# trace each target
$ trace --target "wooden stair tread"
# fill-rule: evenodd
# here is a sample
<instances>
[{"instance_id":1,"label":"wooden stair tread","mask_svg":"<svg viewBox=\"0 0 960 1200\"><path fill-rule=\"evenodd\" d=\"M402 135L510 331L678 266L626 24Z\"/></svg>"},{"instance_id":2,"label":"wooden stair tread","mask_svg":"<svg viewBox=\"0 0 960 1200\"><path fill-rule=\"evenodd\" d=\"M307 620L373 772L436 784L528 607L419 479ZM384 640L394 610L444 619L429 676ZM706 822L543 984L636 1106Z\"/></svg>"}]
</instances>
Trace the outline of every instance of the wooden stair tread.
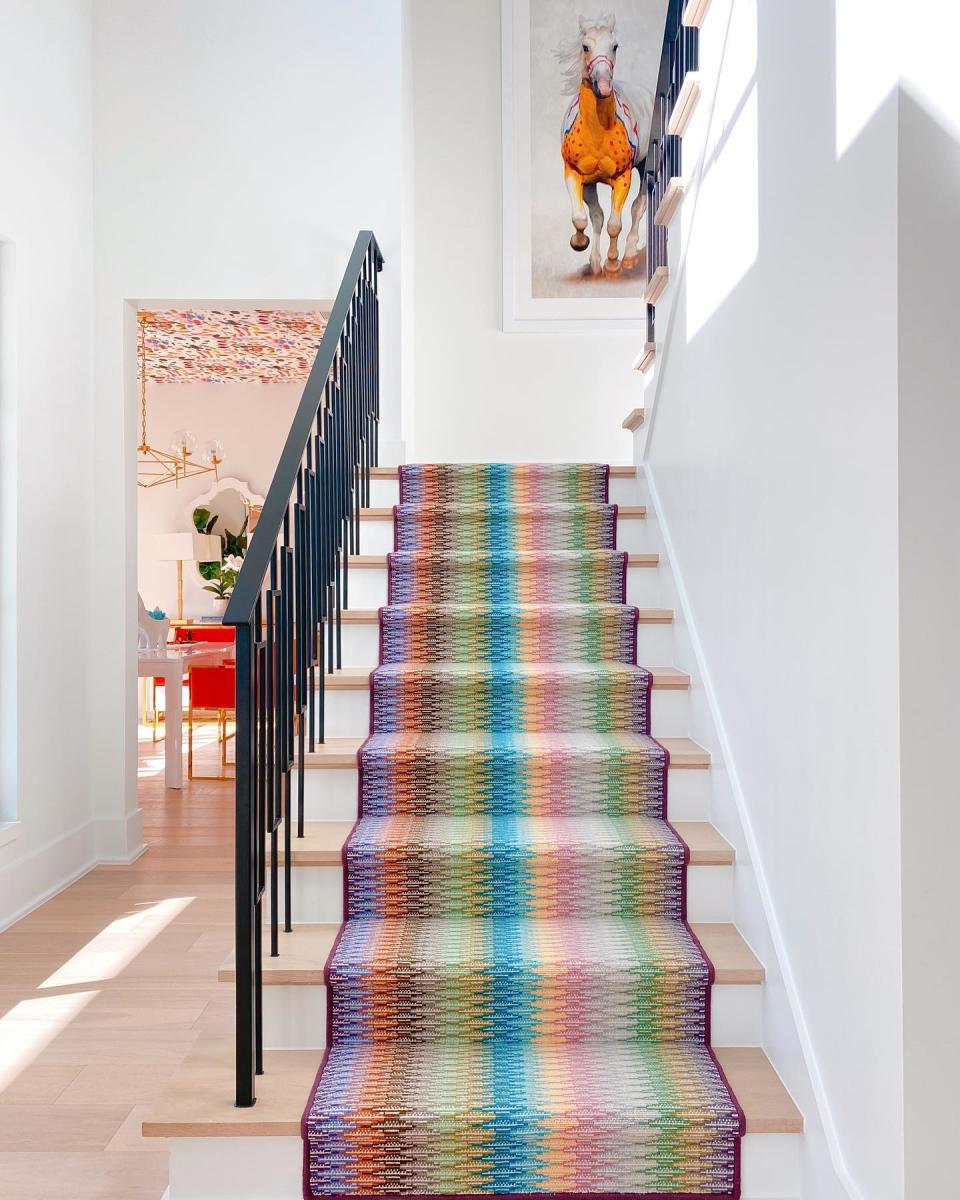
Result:
<instances>
[{"instance_id":1,"label":"wooden stair tread","mask_svg":"<svg viewBox=\"0 0 960 1200\"><path fill-rule=\"evenodd\" d=\"M324 967L341 927L338 923L299 924L290 932L279 931L279 957L273 958L265 951L263 959L263 977L265 986L290 985L324 985ZM219 982L235 982L235 955L232 951L218 972Z\"/></svg>"},{"instance_id":2,"label":"wooden stair tread","mask_svg":"<svg viewBox=\"0 0 960 1200\"><path fill-rule=\"evenodd\" d=\"M361 520L392 521L393 517L393 507L371 507L360 509ZM642 505L619 505L618 510L618 519L646 519L646 507Z\"/></svg>"},{"instance_id":3,"label":"wooden stair tread","mask_svg":"<svg viewBox=\"0 0 960 1200\"><path fill-rule=\"evenodd\" d=\"M264 1050L264 1074L256 1078L256 1104L249 1108L237 1108L234 1103L234 1046L232 1041L201 1038L169 1082L142 1122L143 1137L203 1137L298 1136L303 1108L319 1066L321 1052L315 1049Z\"/></svg>"},{"instance_id":4,"label":"wooden stair tread","mask_svg":"<svg viewBox=\"0 0 960 1200\"><path fill-rule=\"evenodd\" d=\"M711 764L710 752L688 737L661 737L657 739L670 754L670 768L691 769L708 769Z\"/></svg>"},{"instance_id":5,"label":"wooden stair tread","mask_svg":"<svg viewBox=\"0 0 960 1200\"><path fill-rule=\"evenodd\" d=\"M804 1124L802 1115L762 1048L758 1047L715 1047L714 1052L744 1112L747 1133L765 1134L786 1133L802 1134Z\"/></svg>"},{"instance_id":6,"label":"wooden stair tread","mask_svg":"<svg viewBox=\"0 0 960 1200\"><path fill-rule=\"evenodd\" d=\"M365 738L357 737L341 737L339 738L329 738L322 744L318 745L314 751L305 753L304 769L357 769L357 753Z\"/></svg>"},{"instance_id":7,"label":"wooden stair tread","mask_svg":"<svg viewBox=\"0 0 960 1200\"><path fill-rule=\"evenodd\" d=\"M712 824L706 821L676 821L671 823L677 833L690 849L690 863L698 865L731 865L735 860L735 851L733 847Z\"/></svg>"},{"instance_id":8,"label":"wooden stair tread","mask_svg":"<svg viewBox=\"0 0 960 1200\"><path fill-rule=\"evenodd\" d=\"M387 559L385 554L379 555L354 554L349 556L348 563L349 569L386 569ZM628 568L654 568L659 566L659 553L628 553Z\"/></svg>"},{"instance_id":9,"label":"wooden stair tread","mask_svg":"<svg viewBox=\"0 0 960 1200\"><path fill-rule=\"evenodd\" d=\"M357 753L365 738L345 738L329 738L324 744L317 746L316 750L305 755L305 769L355 769L357 765ZM711 766L710 752L688 737L662 737L657 740L669 751L671 769L706 769Z\"/></svg>"},{"instance_id":10,"label":"wooden stair tread","mask_svg":"<svg viewBox=\"0 0 960 1200\"><path fill-rule=\"evenodd\" d=\"M632 409L622 423L622 428L633 433L643 425L645 418L645 409L641 407Z\"/></svg>"},{"instance_id":11,"label":"wooden stair tread","mask_svg":"<svg viewBox=\"0 0 960 1200\"><path fill-rule=\"evenodd\" d=\"M716 984L761 984L765 979L765 970L735 924L722 922L691 923L691 928L714 967Z\"/></svg>"},{"instance_id":12,"label":"wooden stair tread","mask_svg":"<svg viewBox=\"0 0 960 1200\"><path fill-rule=\"evenodd\" d=\"M327 821L305 821L304 826L304 838L296 837L296 831L292 829L292 856L291 861L293 866L342 866L342 848L355 824L353 820L331 820ZM283 865L285 861L285 847L283 843L283 828L281 824L278 851L278 864ZM271 858L269 843L267 849L267 860Z\"/></svg>"},{"instance_id":13,"label":"wooden stair tread","mask_svg":"<svg viewBox=\"0 0 960 1200\"><path fill-rule=\"evenodd\" d=\"M294 867L342 865L342 848L354 825L353 820L305 821L303 839L293 834L291 848L291 863ZM691 866L728 866L735 861L735 850L710 823L705 821L674 822L674 827L689 849ZM278 849L278 864L282 865L286 860L281 827Z\"/></svg>"},{"instance_id":14,"label":"wooden stair tread","mask_svg":"<svg viewBox=\"0 0 960 1200\"><path fill-rule=\"evenodd\" d=\"M370 675L375 668L365 667L343 667L331 673L325 672L323 678L325 690L368 690ZM676 667L664 667L646 666L653 676L652 685L653 689L674 690L686 690L690 685L690 676Z\"/></svg>"},{"instance_id":15,"label":"wooden stair tread","mask_svg":"<svg viewBox=\"0 0 960 1200\"><path fill-rule=\"evenodd\" d=\"M302 1111L321 1060L320 1050L265 1050L264 1056L265 1073L256 1079L257 1103L249 1109L234 1106L234 1047L232 1041L200 1039L145 1117L142 1125L143 1137L248 1137L252 1136L299 1137ZM803 1118L763 1050L757 1047L715 1048L715 1053L745 1114L747 1134L802 1133Z\"/></svg>"},{"instance_id":16,"label":"wooden stair tread","mask_svg":"<svg viewBox=\"0 0 960 1200\"><path fill-rule=\"evenodd\" d=\"M666 608L638 608L638 618L640 624L671 624L674 620L674 610ZM342 623L357 624L377 624L379 620L379 609L342 609L341 614Z\"/></svg>"},{"instance_id":17,"label":"wooden stair tread","mask_svg":"<svg viewBox=\"0 0 960 1200\"><path fill-rule=\"evenodd\" d=\"M324 968L340 928L336 923L298 925L289 933L279 933L279 957L263 957L264 986L317 986L325 984ZM691 926L714 968L716 984L730 985L755 985L764 982L764 969L734 924L724 923L702 923ZM235 982L235 958L232 952L218 972L220 982Z\"/></svg>"}]
</instances>

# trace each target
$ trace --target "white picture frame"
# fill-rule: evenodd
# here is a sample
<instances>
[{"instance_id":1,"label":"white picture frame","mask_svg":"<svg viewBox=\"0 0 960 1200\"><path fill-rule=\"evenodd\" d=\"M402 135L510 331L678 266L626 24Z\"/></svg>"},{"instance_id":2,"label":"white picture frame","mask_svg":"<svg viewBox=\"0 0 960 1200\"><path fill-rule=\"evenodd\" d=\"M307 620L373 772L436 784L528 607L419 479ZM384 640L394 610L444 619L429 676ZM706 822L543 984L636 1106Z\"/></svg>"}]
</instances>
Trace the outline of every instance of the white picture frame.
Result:
<instances>
[{"instance_id":1,"label":"white picture frame","mask_svg":"<svg viewBox=\"0 0 960 1200\"><path fill-rule=\"evenodd\" d=\"M646 316L646 303L641 292L636 298L621 296L547 299L532 296L530 174L531 169L529 64L530 58L530 0L501 0L502 268L502 327L505 332L632 332L642 329Z\"/></svg>"}]
</instances>

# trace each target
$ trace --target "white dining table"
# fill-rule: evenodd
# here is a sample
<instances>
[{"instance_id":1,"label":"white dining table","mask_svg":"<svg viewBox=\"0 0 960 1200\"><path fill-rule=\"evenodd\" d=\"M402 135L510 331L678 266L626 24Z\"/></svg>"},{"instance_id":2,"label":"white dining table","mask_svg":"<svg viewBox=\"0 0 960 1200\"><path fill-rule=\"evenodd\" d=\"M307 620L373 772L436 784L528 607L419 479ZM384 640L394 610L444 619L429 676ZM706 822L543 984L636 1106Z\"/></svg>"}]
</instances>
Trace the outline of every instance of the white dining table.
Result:
<instances>
[{"instance_id":1,"label":"white dining table","mask_svg":"<svg viewBox=\"0 0 960 1200\"><path fill-rule=\"evenodd\" d=\"M138 677L162 678L165 686L165 731L164 746L166 787L180 789L183 785L182 720L182 686L187 673L194 667L218 666L233 659L235 649L232 643L195 643L138 650Z\"/></svg>"}]
</instances>

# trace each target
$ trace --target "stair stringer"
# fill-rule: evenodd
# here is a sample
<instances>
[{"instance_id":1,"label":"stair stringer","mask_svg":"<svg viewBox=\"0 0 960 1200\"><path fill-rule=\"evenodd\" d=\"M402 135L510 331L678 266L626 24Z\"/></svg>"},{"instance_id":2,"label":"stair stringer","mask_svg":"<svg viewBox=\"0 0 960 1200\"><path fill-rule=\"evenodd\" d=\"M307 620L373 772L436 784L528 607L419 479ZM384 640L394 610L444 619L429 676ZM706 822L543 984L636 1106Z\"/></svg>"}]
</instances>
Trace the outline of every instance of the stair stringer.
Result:
<instances>
[{"instance_id":1,"label":"stair stringer","mask_svg":"<svg viewBox=\"0 0 960 1200\"><path fill-rule=\"evenodd\" d=\"M688 736L711 752L709 820L737 850L734 872L734 921L766 969L763 997L763 1047L804 1115L804 1132L799 1138L800 1197L804 1200L866 1200L846 1166L789 963L789 957L764 874L745 799L683 583L651 469L641 456L647 439L634 434L637 474L635 503L646 504L649 549L660 551L659 584L661 605L674 608L673 663L691 676Z\"/></svg>"}]
</instances>

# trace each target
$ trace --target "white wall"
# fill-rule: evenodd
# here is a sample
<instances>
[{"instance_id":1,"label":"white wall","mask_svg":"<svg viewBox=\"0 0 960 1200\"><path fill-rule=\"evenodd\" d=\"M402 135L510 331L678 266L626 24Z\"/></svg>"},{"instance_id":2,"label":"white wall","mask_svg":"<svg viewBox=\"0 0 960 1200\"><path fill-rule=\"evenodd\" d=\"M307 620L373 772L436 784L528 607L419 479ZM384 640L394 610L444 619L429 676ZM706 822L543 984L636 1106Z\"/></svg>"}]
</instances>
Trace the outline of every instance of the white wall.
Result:
<instances>
[{"instance_id":1,"label":"white wall","mask_svg":"<svg viewBox=\"0 0 960 1200\"><path fill-rule=\"evenodd\" d=\"M89 749L81 712L60 703L64 679L75 696L91 664L88 639L92 490L89 464L92 418L91 339L92 281L91 6L72 0L0 0L0 270L3 298L0 352L5 358L0 384L2 505L2 632L0 711L2 716L0 820L18 817L16 836L0 846L0 927L92 862L94 847L88 780Z\"/></svg>"},{"instance_id":2,"label":"white wall","mask_svg":"<svg viewBox=\"0 0 960 1200\"><path fill-rule=\"evenodd\" d=\"M630 441L619 429L624 416L639 403L642 383L630 370L639 337L619 333L558 334L502 333L501 328L501 183L500 0L407 0L406 32L412 69L408 114L413 123L413 211L407 226L414 242L413 443L408 456L421 460L575 460L627 461Z\"/></svg>"},{"instance_id":3,"label":"white wall","mask_svg":"<svg viewBox=\"0 0 960 1200\"><path fill-rule=\"evenodd\" d=\"M863 1200L894 1200L902 1195L898 620L896 162L896 99L882 98L838 158L834 81L848 64L835 63L833 0L794 5L735 0L726 62L710 131L708 109L698 114L706 171L687 197L671 244L673 320L659 355L654 421L647 445L647 461L728 752L725 765L754 854L740 864L757 875L783 955L777 975L780 998L792 1001L801 1041L781 1021L766 1028L768 1050L792 1087L812 1076L820 1109L805 1105L813 1138L804 1139L805 1196L828 1195L818 1176L824 1129L838 1173ZM730 0L715 1L708 16L710 49L719 54Z\"/></svg>"},{"instance_id":4,"label":"white wall","mask_svg":"<svg viewBox=\"0 0 960 1200\"><path fill-rule=\"evenodd\" d=\"M219 471L221 478L232 477L247 483L251 492L265 497L303 389L302 381L271 383L169 383L148 385L149 436L157 447L167 447L175 430L189 427L200 442L221 436L225 443L225 460ZM212 475L193 476L175 487L167 485L137 491L138 589L149 609L158 603L170 617L177 615L176 564L157 560L153 548L154 534L192 530L192 512L198 498L217 484ZM195 566L184 563L184 615L189 618L215 614L215 604Z\"/></svg>"},{"instance_id":5,"label":"white wall","mask_svg":"<svg viewBox=\"0 0 960 1200\"><path fill-rule=\"evenodd\" d=\"M104 820L112 822L118 843L132 853L139 841L134 781L135 686L131 653L135 587L133 314L126 301L153 298L332 298L359 227L374 229L388 264L382 276L384 462L401 455L399 394L400 180L400 5L388 0L367 3L239 0L175 0L159 5L140 0L95 0L94 87L96 262L95 364L97 477L95 495L97 573L92 601L102 623L96 649L98 701L90 716L95 767L94 792ZM116 526L121 513L128 513L125 530Z\"/></svg>"},{"instance_id":6,"label":"white wall","mask_svg":"<svg viewBox=\"0 0 960 1200\"><path fill-rule=\"evenodd\" d=\"M903 1015L906 1198L916 1200L957 1192L952 1152L956 1136L956 1080L960 1071L960 1040L956 1033L960 931L960 877L951 849L960 839L960 788L952 752L960 724L960 625L957 618L960 593L960 528L957 521L957 448L960 443L960 364L956 352L956 285L960 264L956 222L960 204L960 85L951 61L960 31L960 17L952 13L939 28L935 46L927 36L907 68L899 105L899 381L900 673L902 791Z\"/></svg>"}]
</instances>

